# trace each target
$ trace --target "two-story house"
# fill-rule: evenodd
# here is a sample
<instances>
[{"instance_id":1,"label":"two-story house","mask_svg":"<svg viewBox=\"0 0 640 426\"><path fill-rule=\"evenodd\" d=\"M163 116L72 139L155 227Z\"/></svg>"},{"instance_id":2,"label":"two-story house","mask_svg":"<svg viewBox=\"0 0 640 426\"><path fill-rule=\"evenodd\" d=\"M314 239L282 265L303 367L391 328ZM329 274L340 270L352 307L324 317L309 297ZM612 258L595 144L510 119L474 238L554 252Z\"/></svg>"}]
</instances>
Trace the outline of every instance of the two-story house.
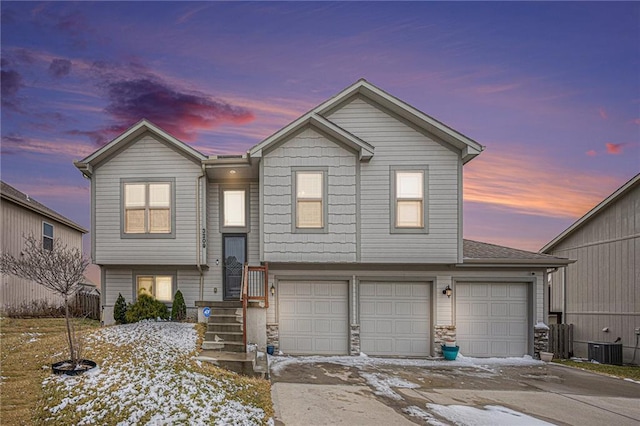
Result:
<instances>
[{"instance_id":1,"label":"two-story house","mask_svg":"<svg viewBox=\"0 0 640 426\"><path fill-rule=\"evenodd\" d=\"M69 247L75 247L82 250L82 236L89 231L79 225L37 201L25 193L2 181L0 185L0 215L2 219L1 232L2 251L12 255L18 257L24 248L25 237L32 235L42 242L42 247L47 250L53 249L55 239L60 239L61 242ZM6 274L0 274L0 310L21 310L25 312L34 307L33 303L40 304L44 303L57 307L62 305L63 301L62 297L34 282Z\"/></svg>"},{"instance_id":2,"label":"two-story house","mask_svg":"<svg viewBox=\"0 0 640 426\"><path fill-rule=\"evenodd\" d=\"M92 257L102 270L104 320L110 323L118 292L131 302L143 290L170 304L175 291L180 288L192 313L205 306L225 315L234 313L223 301L238 302L246 292L263 300L244 315L244 332L253 343L273 345L289 354L353 354L423 356L437 354L442 337L454 335L465 356L517 356L534 353L534 341L544 336L533 329L548 313L545 289L547 270L567 265L566 259L463 240L462 205L463 166L482 152L483 146L362 79L240 155L207 157L145 120L75 165L92 181ZM244 264L269 266L252 272L266 275L265 286L243 273ZM216 336L219 341L235 338L221 329Z\"/></svg>"}]
</instances>

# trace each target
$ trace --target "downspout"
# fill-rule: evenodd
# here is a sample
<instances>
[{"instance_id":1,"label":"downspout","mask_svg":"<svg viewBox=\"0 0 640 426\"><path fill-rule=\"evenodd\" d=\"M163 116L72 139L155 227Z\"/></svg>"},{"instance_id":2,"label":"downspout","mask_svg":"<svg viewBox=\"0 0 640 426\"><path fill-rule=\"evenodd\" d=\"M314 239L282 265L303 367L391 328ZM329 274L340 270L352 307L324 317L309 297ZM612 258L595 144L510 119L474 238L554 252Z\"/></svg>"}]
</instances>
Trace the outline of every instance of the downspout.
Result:
<instances>
[{"instance_id":1,"label":"downspout","mask_svg":"<svg viewBox=\"0 0 640 426\"><path fill-rule=\"evenodd\" d=\"M201 202L201 180L206 174L205 169L205 165L201 163L202 172L196 179L196 265L199 272L199 300L202 301L204 297L204 278L201 264L202 244L203 241L201 233L202 229L201 223L202 219Z\"/></svg>"}]
</instances>

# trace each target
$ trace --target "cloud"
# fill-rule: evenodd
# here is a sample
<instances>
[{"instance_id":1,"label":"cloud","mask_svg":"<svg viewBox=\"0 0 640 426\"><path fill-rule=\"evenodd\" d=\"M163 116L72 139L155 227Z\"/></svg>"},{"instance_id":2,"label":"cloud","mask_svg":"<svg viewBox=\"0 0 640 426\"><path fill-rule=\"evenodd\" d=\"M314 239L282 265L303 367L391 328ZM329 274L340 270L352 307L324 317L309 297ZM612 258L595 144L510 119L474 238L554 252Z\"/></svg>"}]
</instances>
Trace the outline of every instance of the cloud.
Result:
<instances>
[{"instance_id":1,"label":"cloud","mask_svg":"<svg viewBox=\"0 0 640 426\"><path fill-rule=\"evenodd\" d=\"M539 216L573 219L579 217L599 202L620 184L619 179L606 175L599 175L594 172L583 172L570 170L559 164L555 164L544 156L501 149L500 153L488 151L465 167L464 184L464 201L484 204L500 210Z\"/></svg>"},{"instance_id":2,"label":"cloud","mask_svg":"<svg viewBox=\"0 0 640 426\"><path fill-rule=\"evenodd\" d=\"M597 156L597 152L594 150L590 150L586 152L587 157L588 156L592 156L591 157Z\"/></svg>"},{"instance_id":3,"label":"cloud","mask_svg":"<svg viewBox=\"0 0 640 426\"><path fill-rule=\"evenodd\" d=\"M43 154L50 156L54 156L70 158L81 158L89 154L93 151L93 147L84 145L80 143L62 139L44 139L25 137L15 134L2 136L2 144L1 149L3 155L8 155L20 153Z\"/></svg>"},{"instance_id":4,"label":"cloud","mask_svg":"<svg viewBox=\"0 0 640 426\"><path fill-rule=\"evenodd\" d=\"M619 144L613 143L605 143L606 150L608 154L615 155L621 154L623 149L627 144L623 143L617 143Z\"/></svg>"},{"instance_id":5,"label":"cloud","mask_svg":"<svg viewBox=\"0 0 640 426\"><path fill-rule=\"evenodd\" d=\"M601 107L598 110L598 112L601 118L604 120L608 119L608 115L605 109Z\"/></svg>"},{"instance_id":6,"label":"cloud","mask_svg":"<svg viewBox=\"0 0 640 426\"><path fill-rule=\"evenodd\" d=\"M637 118L633 120L633 123L639 125L640 125L640 118Z\"/></svg>"},{"instance_id":7,"label":"cloud","mask_svg":"<svg viewBox=\"0 0 640 426\"><path fill-rule=\"evenodd\" d=\"M242 124L250 122L255 119L253 113L243 107L235 106L197 91L189 92L172 86L159 79L148 76L132 80L119 80L106 82L106 86L109 103L105 109L118 123L126 126L145 118L165 129L180 139L187 141L195 141L198 130L210 130L224 123Z\"/></svg>"},{"instance_id":8,"label":"cloud","mask_svg":"<svg viewBox=\"0 0 640 426\"><path fill-rule=\"evenodd\" d=\"M0 77L1 101L2 107L13 110L19 110L19 102L17 95L20 88L24 86L21 74L14 70L3 70L0 71Z\"/></svg>"},{"instance_id":9,"label":"cloud","mask_svg":"<svg viewBox=\"0 0 640 426\"><path fill-rule=\"evenodd\" d=\"M49 74L56 78L60 78L69 75L72 65L71 61L64 59L53 59L49 67Z\"/></svg>"}]
</instances>

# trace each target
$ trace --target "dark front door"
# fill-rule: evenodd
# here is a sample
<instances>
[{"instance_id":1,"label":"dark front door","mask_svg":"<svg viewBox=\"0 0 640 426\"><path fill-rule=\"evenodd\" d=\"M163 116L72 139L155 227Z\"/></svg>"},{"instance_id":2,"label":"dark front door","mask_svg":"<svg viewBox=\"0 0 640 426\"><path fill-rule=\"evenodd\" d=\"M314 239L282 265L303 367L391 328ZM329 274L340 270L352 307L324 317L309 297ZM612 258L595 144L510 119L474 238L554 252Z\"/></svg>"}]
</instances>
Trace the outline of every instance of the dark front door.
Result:
<instances>
[{"instance_id":1,"label":"dark front door","mask_svg":"<svg viewBox=\"0 0 640 426\"><path fill-rule=\"evenodd\" d=\"M223 235L223 246L224 266L223 270L224 290L224 300L239 300L240 298L242 275L243 267L246 260L246 235Z\"/></svg>"}]
</instances>

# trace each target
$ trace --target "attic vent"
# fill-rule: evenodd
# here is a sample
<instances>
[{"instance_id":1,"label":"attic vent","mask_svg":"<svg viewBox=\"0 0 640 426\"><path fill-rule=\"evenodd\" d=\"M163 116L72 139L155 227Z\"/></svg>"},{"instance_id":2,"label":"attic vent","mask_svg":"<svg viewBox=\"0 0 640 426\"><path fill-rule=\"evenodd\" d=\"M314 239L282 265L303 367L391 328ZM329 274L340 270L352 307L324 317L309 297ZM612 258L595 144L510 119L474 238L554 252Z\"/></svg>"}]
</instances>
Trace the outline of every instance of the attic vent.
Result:
<instances>
[{"instance_id":1,"label":"attic vent","mask_svg":"<svg viewBox=\"0 0 640 426\"><path fill-rule=\"evenodd\" d=\"M244 157L241 155L219 155L218 154L217 159L241 159Z\"/></svg>"}]
</instances>

